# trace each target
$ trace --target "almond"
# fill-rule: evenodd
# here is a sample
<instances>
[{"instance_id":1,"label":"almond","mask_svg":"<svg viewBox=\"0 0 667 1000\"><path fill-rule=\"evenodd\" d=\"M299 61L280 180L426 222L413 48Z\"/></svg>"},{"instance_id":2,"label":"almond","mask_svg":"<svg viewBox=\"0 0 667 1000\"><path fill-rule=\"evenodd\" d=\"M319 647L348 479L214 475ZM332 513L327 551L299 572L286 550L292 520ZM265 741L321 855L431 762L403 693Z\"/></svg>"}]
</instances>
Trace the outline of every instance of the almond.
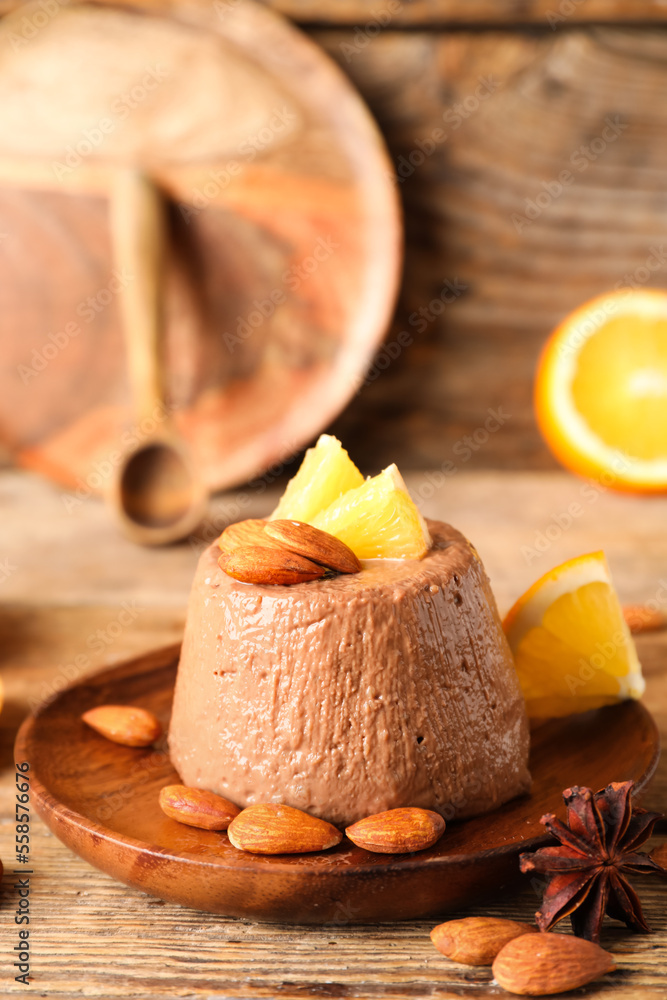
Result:
<instances>
[{"instance_id":1,"label":"almond","mask_svg":"<svg viewBox=\"0 0 667 1000\"><path fill-rule=\"evenodd\" d=\"M423 850L431 846L438 840L445 830L445 820L438 814L432 811L414 807L394 809L376 814L361 820L346 829L345 834L356 846L378 853L405 853Z\"/></svg>"},{"instance_id":2,"label":"almond","mask_svg":"<svg viewBox=\"0 0 667 1000\"><path fill-rule=\"evenodd\" d=\"M299 554L336 572L345 574L361 572L360 562L352 550L335 536L303 522L281 519L266 523L266 534L290 551Z\"/></svg>"},{"instance_id":3,"label":"almond","mask_svg":"<svg viewBox=\"0 0 667 1000\"><path fill-rule=\"evenodd\" d=\"M207 830L226 830L230 823L240 812L239 808L223 797L206 790L179 785L170 785L162 788L159 797L160 807L167 816L183 824Z\"/></svg>"},{"instance_id":4,"label":"almond","mask_svg":"<svg viewBox=\"0 0 667 1000\"><path fill-rule=\"evenodd\" d=\"M162 727L158 719L152 712L135 706L113 705L103 705L86 711L81 717L84 722L106 738L116 743L132 747L144 747L153 744L162 733Z\"/></svg>"},{"instance_id":5,"label":"almond","mask_svg":"<svg viewBox=\"0 0 667 1000\"><path fill-rule=\"evenodd\" d=\"M222 552L227 554L236 549L254 546L273 547L278 547L266 533L265 529L268 522L260 519L249 519L229 525L218 538L218 545Z\"/></svg>"},{"instance_id":6,"label":"almond","mask_svg":"<svg viewBox=\"0 0 667 1000\"><path fill-rule=\"evenodd\" d=\"M633 634L656 630L663 629L667 626L667 614L659 609L654 609L644 605L628 605L623 607L623 615L628 626Z\"/></svg>"},{"instance_id":7,"label":"almond","mask_svg":"<svg viewBox=\"0 0 667 1000\"><path fill-rule=\"evenodd\" d=\"M289 585L316 580L325 575L326 568L294 553L278 548L252 546L247 548L238 548L220 556L218 562L221 569L230 576L242 582L257 584L276 585Z\"/></svg>"},{"instance_id":8,"label":"almond","mask_svg":"<svg viewBox=\"0 0 667 1000\"><path fill-rule=\"evenodd\" d=\"M489 966L503 947L514 938L531 933L537 933L537 928L531 925L507 919L490 917L470 917L441 923L432 930L430 936L435 947L444 955L453 961L473 966Z\"/></svg>"},{"instance_id":9,"label":"almond","mask_svg":"<svg viewBox=\"0 0 667 1000\"><path fill-rule=\"evenodd\" d=\"M564 934L538 933L518 937L506 944L495 959L492 969L495 980L507 991L522 995L542 996L574 990L616 968L613 956L595 944L584 939Z\"/></svg>"},{"instance_id":10,"label":"almond","mask_svg":"<svg viewBox=\"0 0 667 1000\"><path fill-rule=\"evenodd\" d=\"M326 850L338 844L342 838L341 832L329 823L292 807L280 804L257 804L244 809L232 822L228 829L228 837L235 848L253 853L266 854L302 853Z\"/></svg>"}]
</instances>

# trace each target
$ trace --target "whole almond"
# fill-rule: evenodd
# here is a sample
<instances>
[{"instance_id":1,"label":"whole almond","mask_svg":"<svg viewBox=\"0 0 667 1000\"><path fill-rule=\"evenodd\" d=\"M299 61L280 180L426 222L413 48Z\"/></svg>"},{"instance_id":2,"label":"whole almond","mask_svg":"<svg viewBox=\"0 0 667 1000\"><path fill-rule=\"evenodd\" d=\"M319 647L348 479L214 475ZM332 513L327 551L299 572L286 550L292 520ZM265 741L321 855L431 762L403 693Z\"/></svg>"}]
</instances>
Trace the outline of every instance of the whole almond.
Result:
<instances>
[{"instance_id":1,"label":"whole almond","mask_svg":"<svg viewBox=\"0 0 667 1000\"><path fill-rule=\"evenodd\" d=\"M663 629L667 626L667 614L659 609L654 609L644 605L628 605L623 607L623 615L628 626L633 634Z\"/></svg>"},{"instance_id":2,"label":"whole almond","mask_svg":"<svg viewBox=\"0 0 667 1000\"><path fill-rule=\"evenodd\" d=\"M616 968L613 956L595 944L584 939L568 935L541 932L537 934L528 934L514 939L504 946L493 963L492 970L496 981L507 991L521 995L542 996L575 990Z\"/></svg>"},{"instance_id":3,"label":"whole almond","mask_svg":"<svg viewBox=\"0 0 667 1000\"><path fill-rule=\"evenodd\" d=\"M81 717L84 722L106 738L116 743L132 747L144 747L153 744L162 733L162 727L158 719L152 712L135 706L113 705L103 705L86 711Z\"/></svg>"},{"instance_id":4,"label":"whole almond","mask_svg":"<svg viewBox=\"0 0 667 1000\"><path fill-rule=\"evenodd\" d=\"M303 556L336 572L345 574L361 572L361 564L352 550L339 539L328 533L303 522L279 519L267 523L265 530L267 535L289 550Z\"/></svg>"},{"instance_id":5,"label":"whole almond","mask_svg":"<svg viewBox=\"0 0 667 1000\"><path fill-rule=\"evenodd\" d=\"M338 844L342 838L341 832L326 821L314 817L295 808L280 804L257 804L244 809L231 823L227 832L232 845L241 850L259 854L278 854L323 851Z\"/></svg>"},{"instance_id":6,"label":"whole almond","mask_svg":"<svg viewBox=\"0 0 667 1000\"><path fill-rule=\"evenodd\" d=\"M218 540L218 545L222 552L226 554L230 553L235 549L253 546L278 547L267 534L265 529L268 522L260 519L248 519L229 525L222 533Z\"/></svg>"},{"instance_id":7,"label":"whole almond","mask_svg":"<svg viewBox=\"0 0 667 1000\"><path fill-rule=\"evenodd\" d=\"M415 807L403 807L375 814L359 821L346 829L345 834L355 845L375 853L405 853L423 850L433 845L441 836L445 829L445 820L438 814L432 811Z\"/></svg>"},{"instance_id":8,"label":"whole almond","mask_svg":"<svg viewBox=\"0 0 667 1000\"><path fill-rule=\"evenodd\" d=\"M160 807L167 816L183 824L207 830L226 830L231 822L240 812L239 808L225 798L210 791L181 785L170 785L162 788L159 797Z\"/></svg>"},{"instance_id":9,"label":"whole almond","mask_svg":"<svg viewBox=\"0 0 667 1000\"><path fill-rule=\"evenodd\" d=\"M220 556L218 562L221 569L228 575L242 582L269 585L291 585L318 579L325 575L326 568L294 553L278 548L252 546L247 548L238 548Z\"/></svg>"},{"instance_id":10,"label":"whole almond","mask_svg":"<svg viewBox=\"0 0 667 1000\"><path fill-rule=\"evenodd\" d=\"M537 928L531 925L507 919L490 917L470 917L441 923L432 930L430 936L434 945L443 955L456 962L477 966L490 966L501 949L510 941L525 934L537 933Z\"/></svg>"}]
</instances>

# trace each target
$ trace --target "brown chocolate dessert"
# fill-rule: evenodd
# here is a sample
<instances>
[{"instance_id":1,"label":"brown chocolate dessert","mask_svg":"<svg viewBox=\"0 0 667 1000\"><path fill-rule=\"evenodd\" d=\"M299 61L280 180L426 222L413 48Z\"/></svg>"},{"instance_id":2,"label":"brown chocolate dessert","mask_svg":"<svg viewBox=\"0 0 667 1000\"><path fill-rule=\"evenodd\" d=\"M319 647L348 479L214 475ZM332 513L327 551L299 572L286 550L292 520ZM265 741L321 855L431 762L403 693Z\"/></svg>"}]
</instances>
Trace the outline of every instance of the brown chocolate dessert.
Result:
<instances>
[{"instance_id":1,"label":"brown chocolate dessert","mask_svg":"<svg viewBox=\"0 0 667 1000\"><path fill-rule=\"evenodd\" d=\"M216 791L240 806L261 802L282 802L344 826L390 807L419 806L435 810L448 819L475 815L493 809L529 788L528 756L529 736L523 697L486 574L474 549L460 533L444 523L429 522L433 546L422 560L379 560L365 563L362 572L288 586L249 585L230 578L218 565L219 548L214 544L202 554L193 585L176 687L169 739L171 758L185 785Z\"/></svg>"}]
</instances>

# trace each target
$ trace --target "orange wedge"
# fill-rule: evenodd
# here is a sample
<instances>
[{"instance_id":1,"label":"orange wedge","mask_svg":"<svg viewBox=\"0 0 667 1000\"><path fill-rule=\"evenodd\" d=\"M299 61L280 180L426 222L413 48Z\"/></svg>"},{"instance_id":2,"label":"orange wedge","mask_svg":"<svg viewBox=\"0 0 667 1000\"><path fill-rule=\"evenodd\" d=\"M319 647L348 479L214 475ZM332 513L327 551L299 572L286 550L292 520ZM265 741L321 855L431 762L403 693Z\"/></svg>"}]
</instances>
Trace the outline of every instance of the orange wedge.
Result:
<instances>
[{"instance_id":1,"label":"orange wedge","mask_svg":"<svg viewBox=\"0 0 667 1000\"><path fill-rule=\"evenodd\" d=\"M505 618L503 626L513 653L529 716L533 718L563 716L642 696L645 685L633 641L610 576L609 568L603 552L595 552L569 560L545 574L522 595Z\"/></svg>"},{"instance_id":2,"label":"orange wedge","mask_svg":"<svg viewBox=\"0 0 667 1000\"><path fill-rule=\"evenodd\" d=\"M606 487L637 492L667 492L667 291L622 289L600 296L571 313L552 334L543 351L536 376L535 403L538 424L551 450L566 467L581 475L599 480Z\"/></svg>"},{"instance_id":3,"label":"orange wedge","mask_svg":"<svg viewBox=\"0 0 667 1000\"><path fill-rule=\"evenodd\" d=\"M425 522L409 493L395 464L356 488L349 490L316 516L312 521L313 525L337 537L349 547L359 559L387 558L400 559L421 559L431 546L430 536Z\"/></svg>"},{"instance_id":4,"label":"orange wedge","mask_svg":"<svg viewBox=\"0 0 667 1000\"><path fill-rule=\"evenodd\" d=\"M310 523L316 514L349 490L364 483L364 478L350 458L338 439L330 435L322 434L319 438L315 446L307 450L301 465L295 475L289 482L276 508L271 515L271 519L283 519L304 521Z\"/></svg>"}]
</instances>

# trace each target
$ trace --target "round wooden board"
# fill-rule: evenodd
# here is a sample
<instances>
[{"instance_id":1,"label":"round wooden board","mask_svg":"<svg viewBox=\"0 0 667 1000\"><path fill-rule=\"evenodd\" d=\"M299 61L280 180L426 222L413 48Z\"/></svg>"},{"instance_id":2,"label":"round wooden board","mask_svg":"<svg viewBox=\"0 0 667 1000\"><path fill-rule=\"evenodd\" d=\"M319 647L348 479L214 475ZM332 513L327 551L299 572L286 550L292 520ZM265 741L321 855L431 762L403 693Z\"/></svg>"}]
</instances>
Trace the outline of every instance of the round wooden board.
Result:
<instances>
[{"instance_id":1,"label":"round wooden board","mask_svg":"<svg viewBox=\"0 0 667 1000\"><path fill-rule=\"evenodd\" d=\"M3 102L0 108L0 330L5 360L0 376L0 440L23 463L85 492L100 492L121 452L171 418L190 445L209 488L232 486L288 459L336 416L360 386L391 317L400 271L401 222L391 164L376 124L347 78L317 46L277 15L250 0L222 5L205 0L177 0L160 8L149 0L94 4L72 1L19 48L9 43L25 21L44 19L42 9L26 3L1 21ZM135 416L128 377L118 296L119 282L132 279L115 273L108 219L109 196L120 167L144 170L170 200L170 233L164 295L167 408L145 427Z\"/></svg>"},{"instance_id":2,"label":"round wooden board","mask_svg":"<svg viewBox=\"0 0 667 1000\"><path fill-rule=\"evenodd\" d=\"M423 853L395 856L370 854L345 840L335 849L319 854L265 857L243 853L232 847L225 834L197 830L168 819L158 807L159 788L178 779L164 750L127 748L110 743L80 721L82 711L108 702L136 704L153 710L167 726L180 647L174 645L111 668L69 688L23 723L15 747L16 762L29 761L33 803L48 826L68 847L95 866L128 885L172 902L229 916L308 923L358 923L430 917L462 906L520 878L517 857L521 850L531 850L547 840L538 819L546 812L564 813L561 790L574 784L602 787L612 780L634 779L640 789L649 780L658 762L658 733L649 712L635 701L542 725L533 732L531 768L534 780L533 792L487 815L450 825L438 844Z\"/></svg>"}]
</instances>

